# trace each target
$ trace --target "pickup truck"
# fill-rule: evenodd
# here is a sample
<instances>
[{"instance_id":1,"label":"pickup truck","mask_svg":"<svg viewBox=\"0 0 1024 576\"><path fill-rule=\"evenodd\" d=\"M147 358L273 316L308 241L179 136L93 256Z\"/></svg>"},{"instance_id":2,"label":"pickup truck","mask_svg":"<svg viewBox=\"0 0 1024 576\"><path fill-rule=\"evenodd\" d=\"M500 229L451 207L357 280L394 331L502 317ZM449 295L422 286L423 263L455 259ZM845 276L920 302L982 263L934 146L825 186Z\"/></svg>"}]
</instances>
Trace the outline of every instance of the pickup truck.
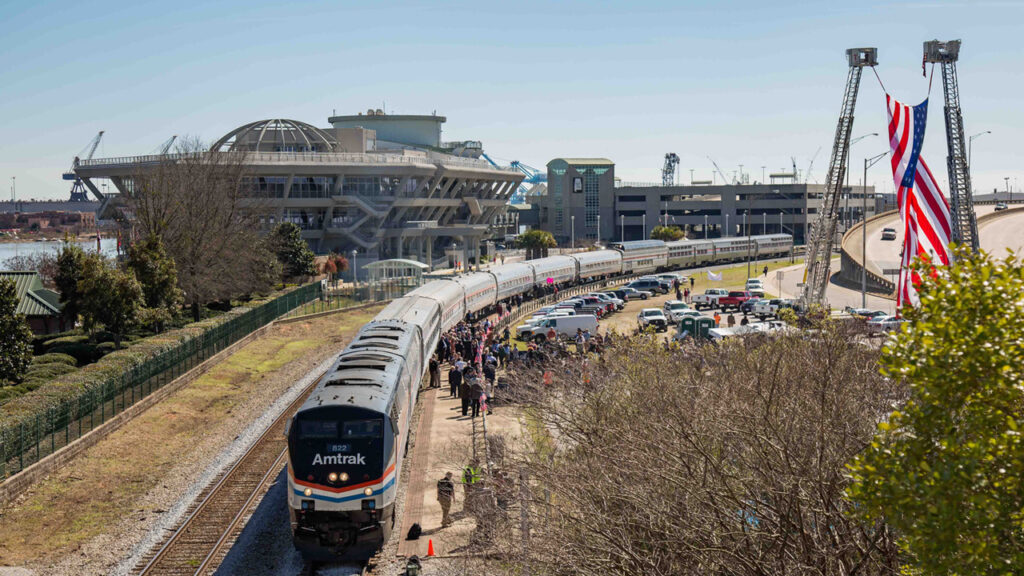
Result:
<instances>
[{"instance_id":1,"label":"pickup truck","mask_svg":"<svg viewBox=\"0 0 1024 576\"><path fill-rule=\"evenodd\" d=\"M667 331L669 322L662 310L655 308L645 308L637 316L639 328L642 330L648 327L652 327L657 331Z\"/></svg>"},{"instance_id":2,"label":"pickup truck","mask_svg":"<svg viewBox=\"0 0 1024 576\"><path fill-rule=\"evenodd\" d=\"M575 297L560 303L560 306L572 306L578 315L584 315L588 314L600 317L604 315L607 309L607 304L595 298Z\"/></svg>"},{"instance_id":3,"label":"pickup truck","mask_svg":"<svg viewBox=\"0 0 1024 576\"><path fill-rule=\"evenodd\" d=\"M749 291L731 291L725 296L723 296L718 299L718 306L724 311L730 309L734 309L738 311L741 309L742 304L753 297Z\"/></svg>"},{"instance_id":4,"label":"pickup truck","mask_svg":"<svg viewBox=\"0 0 1024 576\"><path fill-rule=\"evenodd\" d=\"M718 289L713 288L705 290L704 294L693 295L692 300L692 305L698 310L705 308L711 309L719 307L719 299L728 296L729 292L724 289Z\"/></svg>"},{"instance_id":5,"label":"pickup truck","mask_svg":"<svg viewBox=\"0 0 1024 576\"><path fill-rule=\"evenodd\" d=\"M752 314L763 320L765 318L777 315L778 311L783 308L791 308L792 304L790 301L782 299L772 299L768 300L762 300L755 303L751 311Z\"/></svg>"}]
</instances>

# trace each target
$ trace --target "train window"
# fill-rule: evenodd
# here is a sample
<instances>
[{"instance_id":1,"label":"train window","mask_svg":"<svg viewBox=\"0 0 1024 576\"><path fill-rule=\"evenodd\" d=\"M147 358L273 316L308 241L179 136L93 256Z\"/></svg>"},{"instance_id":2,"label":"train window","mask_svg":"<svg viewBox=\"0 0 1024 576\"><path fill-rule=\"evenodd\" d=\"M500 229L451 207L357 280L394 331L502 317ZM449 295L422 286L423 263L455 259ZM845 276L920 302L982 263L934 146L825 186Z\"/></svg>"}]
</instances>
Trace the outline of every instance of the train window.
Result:
<instances>
[{"instance_id":1,"label":"train window","mask_svg":"<svg viewBox=\"0 0 1024 576\"><path fill-rule=\"evenodd\" d=\"M342 439L354 439L377 438L382 437L383 423L381 419L369 419L363 420L346 421L342 425Z\"/></svg>"},{"instance_id":2,"label":"train window","mask_svg":"<svg viewBox=\"0 0 1024 576\"><path fill-rule=\"evenodd\" d=\"M338 421L333 421L299 420L299 437L302 439L336 439L338 432Z\"/></svg>"}]
</instances>

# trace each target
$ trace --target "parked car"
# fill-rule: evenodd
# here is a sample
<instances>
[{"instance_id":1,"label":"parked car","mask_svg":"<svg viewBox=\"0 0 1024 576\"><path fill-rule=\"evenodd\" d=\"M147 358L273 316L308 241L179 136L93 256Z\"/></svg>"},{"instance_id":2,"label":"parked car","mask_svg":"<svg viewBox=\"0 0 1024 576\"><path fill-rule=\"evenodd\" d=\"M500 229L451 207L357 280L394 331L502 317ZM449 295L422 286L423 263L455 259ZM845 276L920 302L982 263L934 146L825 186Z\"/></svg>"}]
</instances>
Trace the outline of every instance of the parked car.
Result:
<instances>
[{"instance_id":1,"label":"parked car","mask_svg":"<svg viewBox=\"0 0 1024 576\"><path fill-rule=\"evenodd\" d=\"M888 316L888 313L881 311L875 311L864 308L858 308L846 307L843 311L848 313L854 318L862 320L868 320L875 317L882 316Z\"/></svg>"},{"instance_id":2,"label":"parked car","mask_svg":"<svg viewBox=\"0 0 1024 576\"><path fill-rule=\"evenodd\" d=\"M632 287L626 286L621 289L628 297L630 299L639 299L646 300L654 295L652 292L644 290L639 290Z\"/></svg>"},{"instance_id":3,"label":"parked car","mask_svg":"<svg viewBox=\"0 0 1024 576\"><path fill-rule=\"evenodd\" d=\"M529 338L538 342L546 341L548 332L553 328L558 337L574 337L578 329L585 330L596 331L598 326L597 316L592 315L578 315L574 316L565 316L550 318L532 328Z\"/></svg>"},{"instance_id":4,"label":"parked car","mask_svg":"<svg viewBox=\"0 0 1024 576\"><path fill-rule=\"evenodd\" d=\"M749 291L755 289L759 289L763 290L763 280L759 278L750 278L746 280L745 289Z\"/></svg>"},{"instance_id":5,"label":"parked car","mask_svg":"<svg viewBox=\"0 0 1024 576\"><path fill-rule=\"evenodd\" d=\"M881 235L882 240L895 240L897 236L896 229L887 227L882 230L882 237Z\"/></svg>"},{"instance_id":6,"label":"parked car","mask_svg":"<svg viewBox=\"0 0 1024 576\"><path fill-rule=\"evenodd\" d=\"M870 333L875 333L879 334L890 331L894 331L898 329L900 325L906 322L906 320L895 316L886 315L882 316L877 316L868 320L866 324Z\"/></svg>"},{"instance_id":7,"label":"parked car","mask_svg":"<svg viewBox=\"0 0 1024 576\"><path fill-rule=\"evenodd\" d=\"M698 310L705 308L711 309L719 307L719 299L723 297L728 296L729 292L725 289L711 288L705 290L704 294L700 294L692 296L692 305Z\"/></svg>"},{"instance_id":8,"label":"parked car","mask_svg":"<svg viewBox=\"0 0 1024 576\"><path fill-rule=\"evenodd\" d=\"M547 320L551 318L574 316L576 311L562 309L554 311L547 315L528 319L521 325L516 328L516 337L520 339L527 340L533 335L533 329Z\"/></svg>"},{"instance_id":9,"label":"parked car","mask_svg":"<svg viewBox=\"0 0 1024 576\"><path fill-rule=\"evenodd\" d=\"M650 278L641 278L628 283L626 287L632 288L641 291L645 291L653 293L659 293L664 294L668 292L668 288L661 283L658 279Z\"/></svg>"},{"instance_id":10,"label":"parked car","mask_svg":"<svg viewBox=\"0 0 1024 576\"><path fill-rule=\"evenodd\" d=\"M606 293L625 302L629 302L629 294L625 290L620 288L621 289L610 289L603 291Z\"/></svg>"},{"instance_id":11,"label":"parked car","mask_svg":"<svg viewBox=\"0 0 1024 576\"><path fill-rule=\"evenodd\" d=\"M743 303L752 298L750 291L730 291L727 295L719 298L718 303L719 307L724 311L730 309L740 310Z\"/></svg>"},{"instance_id":12,"label":"parked car","mask_svg":"<svg viewBox=\"0 0 1024 576\"><path fill-rule=\"evenodd\" d=\"M689 310L689 306L684 302L676 300L670 300L665 303L663 307L664 312L670 323L674 324L678 322L682 316L682 313Z\"/></svg>"},{"instance_id":13,"label":"parked car","mask_svg":"<svg viewBox=\"0 0 1024 576\"><path fill-rule=\"evenodd\" d=\"M656 331L667 331L669 322L662 310L655 308L645 308L637 315L639 328L642 330L648 327L654 327Z\"/></svg>"},{"instance_id":14,"label":"parked car","mask_svg":"<svg viewBox=\"0 0 1024 576\"><path fill-rule=\"evenodd\" d=\"M607 292L594 292L587 295L587 296L591 296L607 302L614 306L615 310L621 310L624 306L625 302L621 299L618 298Z\"/></svg>"},{"instance_id":15,"label":"parked car","mask_svg":"<svg viewBox=\"0 0 1024 576\"><path fill-rule=\"evenodd\" d=\"M1007 204L1003 203L997 203L994 208L995 211L998 211L1007 210L1008 208Z\"/></svg>"},{"instance_id":16,"label":"parked car","mask_svg":"<svg viewBox=\"0 0 1024 576\"><path fill-rule=\"evenodd\" d=\"M679 282L681 288L687 278L684 274L671 272L672 273L662 273L655 276L660 279L669 281L671 285L671 283L675 282Z\"/></svg>"}]
</instances>

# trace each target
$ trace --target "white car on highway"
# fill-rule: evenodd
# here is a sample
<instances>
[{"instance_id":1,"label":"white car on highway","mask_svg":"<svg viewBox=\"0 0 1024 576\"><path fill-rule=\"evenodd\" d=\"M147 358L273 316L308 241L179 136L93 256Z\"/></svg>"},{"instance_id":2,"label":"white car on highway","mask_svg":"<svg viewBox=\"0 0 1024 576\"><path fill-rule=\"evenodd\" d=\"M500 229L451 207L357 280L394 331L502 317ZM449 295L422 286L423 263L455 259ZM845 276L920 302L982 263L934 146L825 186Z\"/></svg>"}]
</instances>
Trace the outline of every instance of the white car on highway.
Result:
<instances>
[{"instance_id":1,"label":"white car on highway","mask_svg":"<svg viewBox=\"0 0 1024 576\"><path fill-rule=\"evenodd\" d=\"M877 316L866 321L869 333L876 334L880 334L885 332L898 330L899 326L906 322L906 320L895 316L885 315L887 316Z\"/></svg>"}]
</instances>

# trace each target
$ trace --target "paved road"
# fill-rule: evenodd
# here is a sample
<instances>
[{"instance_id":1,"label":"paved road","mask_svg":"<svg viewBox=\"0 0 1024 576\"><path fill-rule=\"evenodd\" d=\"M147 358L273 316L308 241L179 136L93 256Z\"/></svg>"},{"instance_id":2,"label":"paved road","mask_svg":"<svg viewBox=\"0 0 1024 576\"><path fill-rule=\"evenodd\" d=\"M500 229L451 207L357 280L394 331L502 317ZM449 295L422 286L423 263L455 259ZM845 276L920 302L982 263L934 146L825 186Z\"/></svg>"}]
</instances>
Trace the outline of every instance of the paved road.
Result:
<instances>
[{"instance_id":1,"label":"paved road","mask_svg":"<svg viewBox=\"0 0 1024 576\"><path fill-rule=\"evenodd\" d=\"M1005 212L999 216L983 222L979 224L979 235L981 248L996 257L1002 258L1006 255L1006 249L1011 249L1017 252L1024 250L1024 209L1013 209Z\"/></svg>"},{"instance_id":2,"label":"paved road","mask_svg":"<svg viewBox=\"0 0 1024 576\"><path fill-rule=\"evenodd\" d=\"M894 214L889 217L877 219L868 223L867 228L867 252L869 256L867 264L867 270L883 277L883 270L899 268L900 262L899 252L903 242L903 229L898 223L898 214ZM860 260L862 242L859 235L855 234L845 245L846 249L855 259ZM897 232L897 239L888 241L881 239L882 229L888 227L894 228ZM994 205L975 206L975 211L978 216L993 213ZM983 246L985 243L985 225L979 231Z\"/></svg>"}]
</instances>

